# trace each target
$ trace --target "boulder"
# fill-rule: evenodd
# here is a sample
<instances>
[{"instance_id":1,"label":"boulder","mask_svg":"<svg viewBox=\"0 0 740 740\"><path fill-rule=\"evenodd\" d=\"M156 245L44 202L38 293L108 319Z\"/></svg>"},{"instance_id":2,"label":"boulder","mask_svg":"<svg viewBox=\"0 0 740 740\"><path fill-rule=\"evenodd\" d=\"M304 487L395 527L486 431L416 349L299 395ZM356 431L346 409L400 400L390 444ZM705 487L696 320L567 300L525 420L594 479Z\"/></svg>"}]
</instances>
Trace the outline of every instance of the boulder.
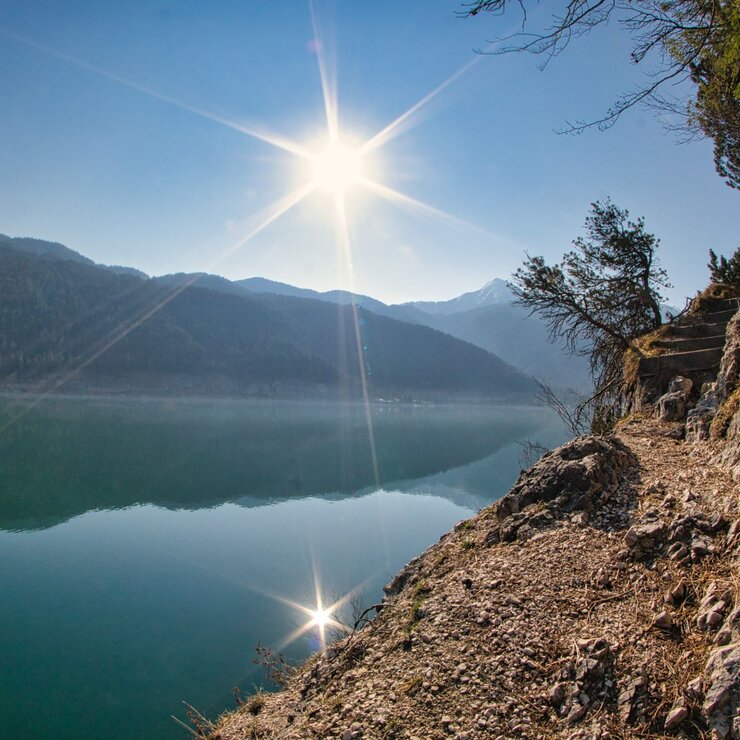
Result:
<instances>
[{"instance_id":1,"label":"boulder","mask_svg":"<svg viewBox=\"0 0 740 740\"><path fill-rule=\"evenodd\" d=\"M517 539L520 531L531 537L532 530L551 525L556 519L577 512L593 512L606 503L618 487L625 473L637 463L634 454L616 437L587 436L578 438L546 454L530 469L522 473L511 491L492 507L496 523L486 538L488 544ZM534 503L540 505L535 511Z\"/></svg>"},{"instance_id":2,"label":"boulder","mask_svg":"<svg viewBox=\"0 0 740 740\"><path fill-rule=\"evenodd\" d=\"M688 397L693 387L693 382L691 379L680 376L676 376L670 382L668 388L668 393L682 393L687 397Z\"/></svg>"},{"instance_id":3,"label":"boulder","mask_svg":"<svg viewBox=\"0 0 740 740\"><path fill-rule=\"evenodd\" d=\"M666 532L666 525L658 520L650 519L646 521L641 521L632 526L625 535L625 544L629 547L633 547L638 544L643 550L653 549L663 544Z\"/></svg>"},{"instance_id":4,"label":"boulder","mask_svg":"<svg viewBox=\"0 0 740 740\"><path fill-rule=\"evenodd\" d=\"M702 389L702 393L696 406L688 411L685 430L685 437L687 441L692 442L709 439L711 422L716 415L719 404L717 389L717 383L705 383Z\"/></svg>"},{"instance_id":5,"label":"boulder","mask_svg":"<svg viewBox=\"0 0 740 740\"><path fill-rule=\"evenodd\" d=\"M658 419L663 422L681 421L686 417L687 409L687 396L683 391L668 392L658 399Z\"/></svg>"},{"instance_id":6,"label":"boulder","mask_svg":"<svg viewBox=\"0 0 740 740\"><path fill-rule=\"evenodd\" d=\"M740 312L737 312L728 323L726 330L725 346L717 378L717 391L720 402L726 400L737 387L740 370Z\"/></svg>"},{"instance_id":7,"label":"boulder","mask_svg":"<svg viewBox=\"0 0 740 740\"><path fill-rule=\"evenodd\" d=\"M705 668L703 683L705 687L703 704L701 711L713 737L721 740L740 737L740 647L735 644L716 649L711 655Z\"/></svg>"}]
</instances>

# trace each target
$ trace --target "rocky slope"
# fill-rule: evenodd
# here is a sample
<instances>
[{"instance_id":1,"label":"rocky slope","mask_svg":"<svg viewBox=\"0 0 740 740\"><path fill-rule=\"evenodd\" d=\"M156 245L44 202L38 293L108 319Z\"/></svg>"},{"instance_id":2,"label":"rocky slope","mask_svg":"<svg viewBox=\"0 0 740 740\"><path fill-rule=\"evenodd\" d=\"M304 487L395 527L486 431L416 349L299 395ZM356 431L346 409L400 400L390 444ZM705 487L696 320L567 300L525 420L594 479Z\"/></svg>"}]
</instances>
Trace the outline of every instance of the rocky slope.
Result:
<instances>
[{"instance_id":1,"label":"rocky slope","mask_svg":"<svg viewBox=\"0 0 740 740\"><path fill-rule=\"evenodd\" d=\"M485 738L740 738L740 312L723 324L726 340L715 368L698 376L655 377L652 406L640 390L640 412L622 421L613 437L581 437L549 453L525 473L503 499L461 524L403 569L388 586L376 618L293 673L282 693L256 696L214 724L198 720L199 733L215 738L384 738L481 740ZM671 370L683 370L674 354Z\"/></svg>"},{"instance_id":2,"label":"rocky slope","mask_svg":"<svg viewBox=\"0 0 740 740\"><path fill-rule=\"evenodd\" d=\"M740 495L727 469L707 461L725 444L714 440L691 444L675 439L677 425L636 418L621 425L615 438L581 437L549 454L525 474L504 499L461 524L404 569L388 587L384 606L370 624L310 661L292 676L284 691L248 702L213 726L201 725L201 731L213 738L446 738L526 738L740 737L740 575Z\"/></svg>"}]
</instances>

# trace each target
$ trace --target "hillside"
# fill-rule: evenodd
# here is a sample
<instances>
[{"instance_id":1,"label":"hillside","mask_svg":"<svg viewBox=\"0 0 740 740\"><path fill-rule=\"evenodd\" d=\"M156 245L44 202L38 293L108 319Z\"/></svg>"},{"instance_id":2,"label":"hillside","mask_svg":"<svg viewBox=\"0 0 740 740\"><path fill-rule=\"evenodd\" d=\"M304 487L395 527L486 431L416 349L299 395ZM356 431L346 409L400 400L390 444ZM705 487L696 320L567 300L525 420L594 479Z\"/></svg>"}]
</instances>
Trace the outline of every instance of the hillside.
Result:
<instances>
[{"instance_id":1,"label":"hillside","mask_svg":"<svg viewBox=\"0 0 740 740\"><path fill-rule=\"evenodd\" d=\"M96 264L92 260L69 248L57 242L51 242L39 239L27 237L11 237L0 233L0 248L8 250L13 250L57 260L68 260L78 262L82 264L92 265Z\"/></svg>"},{"instance_id":2,"label":"hillside","mask_svg":"<svg viewBox=\"0 0 740 740\"><path fill-rule=\"evenodd\" d=\"M505 499L459 525L400 572L388 587L382 610L365 628L316 657L290 677L284 692L260 695L214 725L201 724L202 733L221 740L252 737L297 738L497 738L702 737L708 728L719 728L715 738L727 738L739 700L721 667L736 644L739 626L737 569L740 564L740 499L737 485L725 469L706 460L717 447L692 455L692 448L664 434L671 429L655 422L627 423L614 439L582 438L554 451L523 476Z\"/></svg>"},{"instance_id":3,"label":"hillside","mask_svg":"<svg viewBox=\"0 0 740 740\"><path fill-rule=\"evenodd\" d=\"M0 233L0 250L12 250L34 255L47 259L65 261L72 261L91 266L96 265L94 261L60 243L27 237L11 237ZM97 267L117 273L136 276L144 279L148 277L144 272L131 267L116 265L105 265L97 264Z\"/></svg>"},{"instance_id":4,"label":"hillside","mask_svg":"<svg viewBox=\"0 0 740 740\"><path fill-rule=\"evenodd\" d=\"M560 343L551 341L547 325L539 317L530 315L527 310L510 302L502 302L450 313L439 313L425 317L423 323L492 352L530 375L543 378L554 385L585 392L592 384L587 356L571 355Z\"/></svg>"},{"instance_id":5,"label":"hillside","mask_svg":"<svg viewBox=\"0 0 740 740\"><path fill-rule=\"evenodd\" d=\"M385 597L354 624L349 634L293 671L275 663L285 688L274 694L258 693L213 723L192 714L198 733L214 740L253 738L416 738L470 740L490 738L704 738L730 740L740 735L740 322L737 296L697 300L696 320L717 318L717 309L734 300L722 325L725 339L717 365L701 367L701 393L692 392L692 378L648 373L653 357L642 358L639 378L665 394L656 399L639 390L640 414L622 419L613 436L582 436L544 455L501 500L460 524L404 567L385 588ZM675 373L683 367L696 371L696 349L659 356ZM703 326L686 320L674 330Z\"/></svg>"},{"instance_id":6,"label":"hillside","mask_svg":"<svg viewBox=\"0 0 740 740\"><path fill-rule=\"evenodd\" d=\"M353 293L343 290L332 290L323 292L302 288L279 282L259 277L254 277L235 281L232 283L251 292L309 298L344 305L349 305L353 303L358 306L377 314L413 323L427 324L427 314L410 304L401 304L389 305L367 295Z\"/></svg>"},{"instance_id":7,"label":"hillside","mask_svg":"<svg viewBox=\"0 0 740 740\"><path fill-rule=\"evenodd\" d=\"M494 354L529 375L544 378L552 384L584 391L592 387L588 361L585 357L570 354L560 343L551 341L546 324L537 316L530 315L527 310L513 304L513 295L507 281L495 279L481 288L446 301L421 301L389 305L367 296L355 295L356 304L375 313L411 323L425 325L476 345ZM349 305L354 296L346 291L330 291L322 293L260 278L250 278L233 283L254 292L313 297L319 300Z\"/></svg>"},{"instance_id":8,"label":"hillside","mask_svg":"<svg viewBox=\"0 0 740 740\"><path fill-rule=\"evenodd\" d=\"M103 389L127 391L253 395L314 392L359 394L361 381L353 309L320 301L271 295L240 295L168 281L144 279L70 259L53 259L0 247L0 376L5 387L50 388L64 380L66 389ZM428 328L400 322L360 309L358 313L363 364L372 394L461 393L501 398L532 395L533 384L526 376L486 351Z\"/></svg>"},{"instance_id":9,"label":"hillside","mask_svg":"<svg viewBox=\"0 0 740 740\"><path fill-rule=\"evenodd\" d=\"M218 275L203 273L177 273L151 278L154 284L166 290L194 287L267 302L275 295L306 299L345 306L355 305L372 313L405 322L429 327L475 345L495 355L529 376L542 377L554 385L584 391L592 387L588 364L584 357L571 355L560 344L551 342L546 325L538 317L515 305L509 284L505 280L494 279L481 288L446 301L421 301L389 305L369 296L338 290L321 292L258 277L232 281ZM52 260L73 261L118 273L148 279L145 273L130 267L98 265L77 252L61 244L23 237L15 238L0 235L0 249L24 252Z\"/></svg>"}]
</instances>

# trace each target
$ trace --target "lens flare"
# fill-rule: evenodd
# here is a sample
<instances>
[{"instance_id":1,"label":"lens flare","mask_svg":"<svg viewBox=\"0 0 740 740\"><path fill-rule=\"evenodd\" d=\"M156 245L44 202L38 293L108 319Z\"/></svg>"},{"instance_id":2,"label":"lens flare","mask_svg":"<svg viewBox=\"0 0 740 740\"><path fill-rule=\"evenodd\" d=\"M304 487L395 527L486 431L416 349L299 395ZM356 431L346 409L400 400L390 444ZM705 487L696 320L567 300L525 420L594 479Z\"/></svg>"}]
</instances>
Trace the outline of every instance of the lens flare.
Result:
<instances>
[{"instance_id":1,"label":"lens flare","mask_svg":"<svg viewBox=\"0 0 740 740\"><path fill-rule=\"evenodd\" d=\"M433 217L454 225L472 226L442 211L382 184L375 153L389 141L418 123L420 112L478 62L476 57L373 136L363 142L347 138L340 124L336 66L323 34L315 0L308 0L314 36L312 47L316 55L326 118L326 137L322 145L307 146L253 124L248 125L210 109L192 105L55 49L16 35L0 26L0 34L65 62L152 97L209 119L292 154L309 168L301 174L304 183L269 208L264 219L248 234L215 258L209 265L211 269L317 190L329 194L336 204L335 219L338 236L338 257L344 261L352 299L351 316L354 325L358 367L366 412L370 449L376 485L380 483L379 468L374 439L364 344L354 294L351 229L346 196L351 189L368 191L425 218ZM56 391L168 304L197 279L196 275L107 335L104 340L73 360L51 384L35 389L42 392L36 401L0 427L0 434L52 392ZM332 626L331 610L323 609L318 598L317 609L309 613L322 635L326 626Z\"/></svg>"},{"instance_id":2,"label":"lens flare","mask_svg":"<svg viewBox=\"0 0 740 740\"><path fill-rule=\"evenodd\" d=\"M324 609L320 607L311 611L312 621L310 626L316 626L320 628L324 628L332 622L331 609Z\"/></svg>"}]
</instances>

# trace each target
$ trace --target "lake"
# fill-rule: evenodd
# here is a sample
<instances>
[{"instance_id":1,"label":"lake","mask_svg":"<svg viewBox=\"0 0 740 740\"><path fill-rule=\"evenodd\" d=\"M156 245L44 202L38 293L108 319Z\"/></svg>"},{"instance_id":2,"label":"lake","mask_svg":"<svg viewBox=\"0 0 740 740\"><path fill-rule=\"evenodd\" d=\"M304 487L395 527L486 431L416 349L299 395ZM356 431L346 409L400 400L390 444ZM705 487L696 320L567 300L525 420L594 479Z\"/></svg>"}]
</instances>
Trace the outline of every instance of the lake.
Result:
<instances>
[{"instance_id":1,"label":"lake","mask_svg":"<svg viewBox=\"0 0 740 740\"><path fill-rule=\"evenodd\" d=\"M519 440L531 439L552 446L564 441L564 432L548 411L533 407L375 404L370 410L375 460L365 408L360 404L173 400L47 399L32 408L8 397L0 400L0 720L3 736L26 738L179 738L188 735L171 717L185 718L185 700L211 718L234 706L233 687L245 694L266 683L263 667L254 663L257 643L277 648L294 661L321 647L315 628L287 640L311 619L298 606L316 608L316 581L325 605L351 593L352 597L336 614L348 622L361 604L369 606L382 598L382 584L453 525L505 494L521 468Z\"/></svg>"}]
</instances>

